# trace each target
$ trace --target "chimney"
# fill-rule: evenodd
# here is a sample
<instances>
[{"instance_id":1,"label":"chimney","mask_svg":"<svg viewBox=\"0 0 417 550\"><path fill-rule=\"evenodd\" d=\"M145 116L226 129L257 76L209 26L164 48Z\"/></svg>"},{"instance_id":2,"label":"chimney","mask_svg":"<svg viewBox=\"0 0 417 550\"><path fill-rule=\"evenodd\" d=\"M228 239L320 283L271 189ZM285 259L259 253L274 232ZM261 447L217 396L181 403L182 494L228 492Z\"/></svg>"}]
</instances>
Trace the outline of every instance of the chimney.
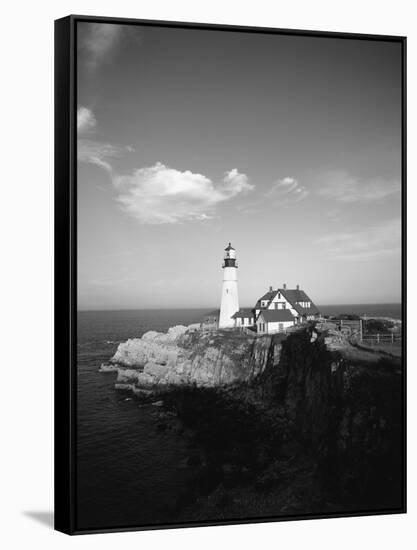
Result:
<instances>
[{"instance_id":1,"label":"chimney","mask_svg":"<svg viewBox=\"0 0 417 550\"><path fill-rule=\"evenodd\" d=\"M273 287L271 285L269 288L270 293L271 292L273 291Z\"/></svg>"},{"instance_id":2,"label":"chimney","mask_svg":"<svg viewBox=\"0 0 417 550\"><path fill-rule=\"evenodd\" d=\"M299 284L297 284L296 287L297 290L299 290Z\"/></svg>"},{"instance_id":3,"label":"chimney","mask_svg":"<svg viewBox=\"0 0 417 550\"><path fill-rule=\"evenodd\" d=\"M285 291L286 287L286 283L283 283L283 288Z\"/></svg>"}]
</instances>

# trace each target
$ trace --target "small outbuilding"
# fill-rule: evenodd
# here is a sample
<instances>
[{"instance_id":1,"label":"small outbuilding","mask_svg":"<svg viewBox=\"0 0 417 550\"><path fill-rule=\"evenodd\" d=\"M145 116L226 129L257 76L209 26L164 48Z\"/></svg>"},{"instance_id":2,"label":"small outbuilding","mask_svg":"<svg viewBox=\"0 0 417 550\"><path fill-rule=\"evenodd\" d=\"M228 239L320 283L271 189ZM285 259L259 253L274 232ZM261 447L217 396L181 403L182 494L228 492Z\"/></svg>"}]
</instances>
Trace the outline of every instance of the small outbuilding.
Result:
<instances>
[{"instance_id":1,"label":"small outbuilding","mask_svg":"<svg viewBox=\"0 0 417 550\"><path fill-rule=\"evenodd\" d=\"M255 319L254 310L250 308L240 308L232 317L235 321L235 328L244 327L253 327L255 323Z\"/></svg>"},{"instance_id":2,"label":"small outbuilding","mask_svg":"<svg viewBox=\"0 0 417 550\"><path fill-rule=\"evenodd\" d=\"M281 332L285 332L289 327L294 326L296 320L289 309L265 309L260 311L256 321L257 332L261 334L268 334Z\"/></svg>"}]
</instances>

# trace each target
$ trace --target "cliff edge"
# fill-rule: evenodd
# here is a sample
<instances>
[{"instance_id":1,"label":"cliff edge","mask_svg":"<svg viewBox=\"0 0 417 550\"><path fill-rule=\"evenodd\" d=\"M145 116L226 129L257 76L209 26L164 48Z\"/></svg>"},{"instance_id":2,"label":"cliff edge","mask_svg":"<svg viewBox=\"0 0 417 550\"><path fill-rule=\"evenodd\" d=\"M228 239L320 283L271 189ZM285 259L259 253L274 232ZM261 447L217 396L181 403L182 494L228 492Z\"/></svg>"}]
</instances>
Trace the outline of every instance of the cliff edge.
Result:
<instances>
[{"instance_id":1,"label":"cliff edge","mask_svg":"<svg viewBox=\"0 0 417 550\"><path fill-rule=\"evenodd\" d=\"M226 330L200 331L192 327L179 326L173 327L166 333L150 331L137 339L132 339L120 344L109 365L102 365L100 372L117 371L118 375L116 383L119 389L152 390L173 386L195 385L199 387L221 387L240 382L251 382L265 370L267 363L278 364L284 335L264 336L258 337L254 334Z\"/></svg>"}]
</instances>

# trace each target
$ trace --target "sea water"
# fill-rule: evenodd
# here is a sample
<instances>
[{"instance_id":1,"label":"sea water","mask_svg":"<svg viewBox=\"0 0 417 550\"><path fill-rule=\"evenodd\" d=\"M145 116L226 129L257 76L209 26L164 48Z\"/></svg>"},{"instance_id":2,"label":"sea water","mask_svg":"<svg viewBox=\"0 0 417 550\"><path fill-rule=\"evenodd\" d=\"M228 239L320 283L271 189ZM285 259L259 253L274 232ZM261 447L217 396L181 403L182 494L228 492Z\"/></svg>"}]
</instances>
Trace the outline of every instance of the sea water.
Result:
<instances>
[{"instance_id":1,"label":"sea water","mask_svg":"<svg viewBox=\"0 0 417 550\"><path fill-rule=\"evenodd\" d=\"M77 466L76 471L77 485L77 528L93 528L126 527L144 524L163 523L175 519L172 514L187 482L187 472L183 465L187 455L184 440L173 432L158 432L158 419L159 409L150 405L144 406L127 394L114 391L115 373L98 373L99 366L110 359L115 352L119 343L128 339L141 337L148 330L166 331L169 327L178 324L189 324L199 321L207 310L87 311L78 313L77 372L78 376L77 393Z\"/></svg>"}]
</instances>

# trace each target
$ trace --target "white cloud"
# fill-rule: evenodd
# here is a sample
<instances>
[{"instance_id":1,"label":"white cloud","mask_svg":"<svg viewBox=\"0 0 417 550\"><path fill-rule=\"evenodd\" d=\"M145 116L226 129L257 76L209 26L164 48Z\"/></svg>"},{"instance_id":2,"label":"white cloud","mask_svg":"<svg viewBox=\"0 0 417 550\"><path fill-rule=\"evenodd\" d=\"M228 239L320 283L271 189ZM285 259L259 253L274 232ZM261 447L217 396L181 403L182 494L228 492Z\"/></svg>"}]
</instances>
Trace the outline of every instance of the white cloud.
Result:
<instances>
[{"instance_id":1,"label":"white cloud","mask_svg":"<svg viewBox=\"0 0 417 550\"><path fill-rule=\"evenodd\" d=\"M204 220L212 218L217 204L253 189L253 185L249 183L246 175L239 173L237 169L233 169L225 173L223 181L217 185L204 175L187 171L181 171L166 166L158 162L154 166L137 169L132 175L115 177L113 181L118 194L117 199L125 211L142 223L154 224L175 223L192 220Z\"/></svg>"},{"instance_id":2,"label":"white cloud","mask_svg":"<svg viewBox=\"0 0 417 550\"><path fill-rule=\"evenodd\" d=\"M386 180L379 178L364 180L360 180L343 171L338 171L327 174L323 179L323 185L318 191L321 196L341 202L345 203L364 202L380 200L393 195L399 193L401 187L399 182Z\"/></svg>"},{"instance_id":3,"label":"white cloud","mask_svg":"<svg viewBox=\"0 0 417 550\"><path fill-rule=\"evenodd\" d=\"M80 107L77 111L79 136L77 144L77 157L79 162L95 165L106 171L113 182L117 195L117 200L124 210L142 223L156 224L167 223L176 223L189 220L204 220L212 218L217 204L254 189L247 176L234 168L224 174L223 181L216 185L206 176L188 171L183 172L166 166L158 162L154 166L136 169L131 175L118 175L113 166L113 160L127 152L131 153L135 151L131 144L123 148L83 137L88 132L94 133L97 122L93 112L85 107Z\"/></svg>"},{"instance_id":4,"label":"white cloud","mask_svg":"<svg viewBox=\"0 0 417 550\"><path fill-rule=\"evenodd\" d=\"M247 176L243 173L239 173L237 169L235 168L225 173L223 181L223 186L222 191L224 195L228 195L233 196L241 192L246 192L254 189L254 185L250 184Z\"/></svg>"},{"instance_id":5,"label":"white cloud","mask_svg":"<svg viewBox=\"0 0 417 550\"><path fill-rule=\"evenodd\" d=\"M78 134L82 134L86 133L95 129L97 123L96 118L94 114L91 109L81 106L77 109L77 128Z\"/></svg>"},{"instance_id":6,"label":"white cloud","mask_svg":"<svg viewBox=\"0 0 417 550\"><path fill-rule=\"evenodd\" d=\"M354 231L350 231L329 234L316 240L315 244L321 248L328 254L341 260L354 261L382 259L400 255L401 251L401 219L395 218L375 226Z\"/></svg>"},{"instance_id":7,"label":"white cloud","mask_svg":"<svg viewBox=\"0 0 417 550\"><path fill-rule=\"evenodd\" d=\"M272 200L278 204L287 204L291 202L299 202L308 196L309 192L305 187L300 185L297 179L290 177L285 177L276 181L275 181L265 195L268 200Z\"/></svg>"}]
</instances>

